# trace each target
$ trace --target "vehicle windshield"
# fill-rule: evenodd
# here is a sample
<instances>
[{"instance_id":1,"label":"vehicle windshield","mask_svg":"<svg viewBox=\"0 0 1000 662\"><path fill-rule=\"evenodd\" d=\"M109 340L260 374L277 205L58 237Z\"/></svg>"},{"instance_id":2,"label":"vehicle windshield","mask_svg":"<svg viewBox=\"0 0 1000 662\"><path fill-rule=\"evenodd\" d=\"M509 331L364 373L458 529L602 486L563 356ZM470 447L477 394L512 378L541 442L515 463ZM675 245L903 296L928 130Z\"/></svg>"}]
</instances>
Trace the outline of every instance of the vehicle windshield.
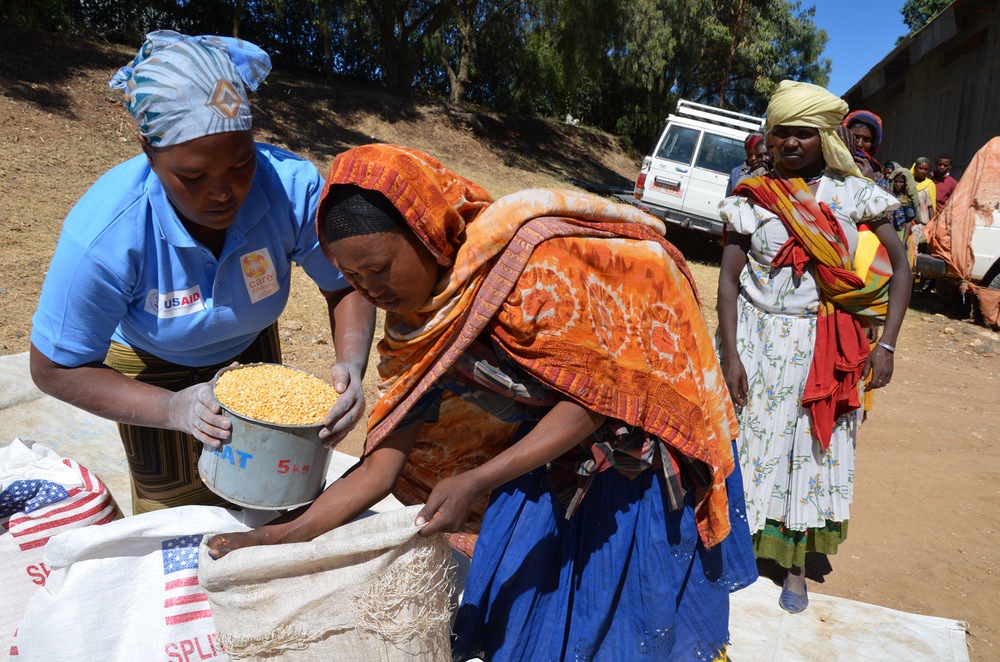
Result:
<instances>
[{"instance_id":1,"label":"vehicle windshield","mask_svg":"<svg viewBox=\"0 0 1000 662\"><path fill-rule=\"evenodd\" d=\"M671 125L668 129L660 147L656 154L657 158L673 161L687 165L691 164L697 144L700 132L694 129L675 125Z\"/></svg>"}]
</instances>

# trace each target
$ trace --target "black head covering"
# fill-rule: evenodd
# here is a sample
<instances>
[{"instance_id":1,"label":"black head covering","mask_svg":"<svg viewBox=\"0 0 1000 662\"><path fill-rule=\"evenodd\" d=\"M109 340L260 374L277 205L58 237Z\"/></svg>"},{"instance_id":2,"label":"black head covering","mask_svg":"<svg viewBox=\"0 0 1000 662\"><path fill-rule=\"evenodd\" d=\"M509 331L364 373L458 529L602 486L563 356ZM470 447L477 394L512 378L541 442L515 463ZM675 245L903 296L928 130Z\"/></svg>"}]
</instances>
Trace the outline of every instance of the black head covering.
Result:
<instances>
[{"instance_id":1,"label":"black head covering","mask_svg":"<svg viewBox=\"0 0 1000 662\"><path fill-rule=\"evenodd\" d=\"M323 221L323 229L327 242L332 243L348 237L389 232L396 229L407 228L406 224L400 213L383 194L353 185L331 186L329 196L325 202L325 217Z\"/></svg>"}]
</instances>

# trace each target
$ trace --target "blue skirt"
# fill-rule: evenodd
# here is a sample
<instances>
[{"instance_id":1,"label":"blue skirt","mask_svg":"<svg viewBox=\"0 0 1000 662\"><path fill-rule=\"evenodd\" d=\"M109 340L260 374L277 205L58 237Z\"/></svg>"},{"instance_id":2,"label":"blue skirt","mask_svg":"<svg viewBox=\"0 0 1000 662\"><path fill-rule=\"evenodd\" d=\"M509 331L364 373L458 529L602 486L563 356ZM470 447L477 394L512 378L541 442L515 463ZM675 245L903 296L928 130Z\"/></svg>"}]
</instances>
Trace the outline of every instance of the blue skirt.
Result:
<instances>
[{"instance_id":1,"label":"blue skirt","mask_svg":"<svg viewBox=\"0 0 1000 662\"><path fill-rule=\"evenodd\" d=\"M547 471L544 467L515 479L494 491L487 509L456 620L453 639L454 659L558 661L563 660L713 660L728 645L729 593L753 583L758 576L743 504L742 480L738 465L728 481L732 533L720 544L708 551L699 540L694 517L692 490L688 492L684 509L671 512L666 505L664 479L660 470L650 469L632 480L611 469L596 476L573 519L565 520L563 507L552 492Z\"/></svg>"}]
</instances>

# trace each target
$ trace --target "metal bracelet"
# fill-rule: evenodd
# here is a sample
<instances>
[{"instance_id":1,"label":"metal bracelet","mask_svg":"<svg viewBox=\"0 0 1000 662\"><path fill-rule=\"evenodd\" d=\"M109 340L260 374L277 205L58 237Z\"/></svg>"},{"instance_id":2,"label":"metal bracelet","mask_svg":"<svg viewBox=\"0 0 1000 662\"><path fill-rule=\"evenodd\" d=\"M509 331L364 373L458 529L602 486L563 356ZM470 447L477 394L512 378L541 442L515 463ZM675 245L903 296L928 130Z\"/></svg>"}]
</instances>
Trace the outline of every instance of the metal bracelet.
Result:
<instances>
[{"instance_id":1,"label":"metal bracelet","mask_svg":"<svg viewBox=\"0 0 1000 662\"><path fill-rule=\"evenodd\" d=\"M876 345L880 346L885 349L890 353L894 353L895 349L895 347L884 342L879 341Z\"/></svg>"}]
</instances>

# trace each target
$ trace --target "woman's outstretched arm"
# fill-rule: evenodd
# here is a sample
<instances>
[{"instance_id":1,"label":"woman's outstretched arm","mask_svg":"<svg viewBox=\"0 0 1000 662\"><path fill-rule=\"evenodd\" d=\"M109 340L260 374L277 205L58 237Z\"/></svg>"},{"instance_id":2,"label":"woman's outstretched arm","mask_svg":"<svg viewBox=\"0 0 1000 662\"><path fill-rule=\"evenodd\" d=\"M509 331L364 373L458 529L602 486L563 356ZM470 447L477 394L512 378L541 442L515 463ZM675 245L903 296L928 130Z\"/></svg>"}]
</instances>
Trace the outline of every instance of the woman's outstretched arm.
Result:
<instances>
[{"instance_id":1,"label":"woman's outstretched arm","mask_svg":"<svg viewBox=\"0 0 1000 662\"><path fill-rule=\"evenodd\" d=\"M231 423L221 412L221 408L213 393L211 383L201 383L175 392L133 379L102 363L90 363L75 367L69 367L54 363L32 343L29 362L32 379L39 389L49 395L96 415L121 423L132 425L175 430L189 434L210 447L217 448L230 434Z\"/></svg>"},{"instance_id":2,"label":"woman's outstretched arm","mask_svg":"<svg viewBox=\"0 0 1000 662\"><path fill-rule=\"evenodd\" d=\"M220 534L213 537L208 542L209 552L212 557L219 558L236 549L247 546L308 541L326 532L351 521L389 494L405 464L421 427L416 425L403 432L389 436L358 465L328 487L312 504L279 517L276 521L248 532Z\"/></svg>"}]
</instances>

